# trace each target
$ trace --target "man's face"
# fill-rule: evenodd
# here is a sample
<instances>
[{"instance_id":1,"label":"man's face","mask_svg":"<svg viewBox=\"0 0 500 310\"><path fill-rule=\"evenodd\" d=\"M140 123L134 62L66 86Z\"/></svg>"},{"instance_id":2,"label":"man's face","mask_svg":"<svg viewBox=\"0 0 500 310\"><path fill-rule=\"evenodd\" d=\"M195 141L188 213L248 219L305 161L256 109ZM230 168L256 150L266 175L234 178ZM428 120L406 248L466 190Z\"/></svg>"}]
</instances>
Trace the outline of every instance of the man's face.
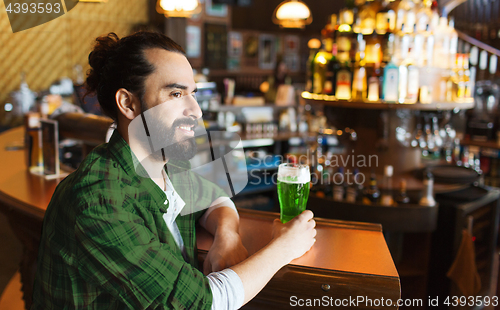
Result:
<instances>
[{"instance_id":1,"label":"man's face","mask_svg":"<svg viewBox=\"0 0 500 310\"><path fill-rule=\"evenodd\" d=\"M191 66L184 55L156 48L145 51L146 58L155 68L154 72L145 79L145 90L142 105L149 112L147 124L150 135L159 137L165 140L164 154L167 159L189 159L193 157L196 151L196 145L194 141L194 127L198 124L197 120L203 116L195 97L196 87ZM163 155L160 151L152 155L159 160L163 159Z\"/></svg>"}]
</instances>

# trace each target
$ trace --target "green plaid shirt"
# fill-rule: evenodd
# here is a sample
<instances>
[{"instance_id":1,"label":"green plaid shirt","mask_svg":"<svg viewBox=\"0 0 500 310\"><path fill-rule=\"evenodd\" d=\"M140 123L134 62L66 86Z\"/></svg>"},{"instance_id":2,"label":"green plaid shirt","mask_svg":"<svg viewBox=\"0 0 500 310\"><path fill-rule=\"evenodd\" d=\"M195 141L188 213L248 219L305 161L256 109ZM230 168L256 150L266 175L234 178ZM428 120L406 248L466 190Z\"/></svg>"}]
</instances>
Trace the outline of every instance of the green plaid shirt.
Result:
<instances>
[{"instance_id":1,"label":"green plaid shirt","mask_svg":"<svg viewBox=\"0 0 500 310\"><path fill-rule=\"evenodd\" d=\"M116 130L109 143L99 146L87 156L78 169L58 185L45 214L34 289L32 309L211 309L212 296L208 280L198 269L195 230L196 221L202 216L203 211L177 217L176 222L184 242L187 256L185 260L162 217L168 207L165 193L149 178L141 177L136 173L130 148ZM168 163L169 176L175 188L186 204L185 208L206 208L218 197L227 196L220 188L190 171L188 165L172 162Z\"/></svg>"}]
</instances>

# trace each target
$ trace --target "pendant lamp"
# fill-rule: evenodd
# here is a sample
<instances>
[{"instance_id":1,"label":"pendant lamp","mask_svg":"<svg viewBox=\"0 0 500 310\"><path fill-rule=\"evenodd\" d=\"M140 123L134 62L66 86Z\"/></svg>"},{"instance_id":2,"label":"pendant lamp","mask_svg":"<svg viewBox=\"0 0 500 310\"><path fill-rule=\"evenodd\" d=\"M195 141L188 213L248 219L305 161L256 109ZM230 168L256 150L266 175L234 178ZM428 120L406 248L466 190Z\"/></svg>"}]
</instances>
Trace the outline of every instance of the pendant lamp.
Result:
<instances>
[{"instance_id":1,"label":"pendant lamp","mask_svg":"<svg viewBox=\"0 0 500 310\"><path fill-rule=\"evenodd\" d=\"M201 11L201 7L198 2L198 0L158 0L157 3L156 9L158 13L163 14L167 17L189 17L200 12Z\"/></svg>"},{"instance_id":2,"label":"pendant lamp","mask_svg":"<svg viewBox=\"0 0 500 310\"><path fill-rule=\"evenodd\" d=\"M297 0L285 0L277 6L273 14L273 22L283 28L303 28L308 25L312 22L312 18L311 13L308 7L304 2Z\"/></svg>"}]
</instances>

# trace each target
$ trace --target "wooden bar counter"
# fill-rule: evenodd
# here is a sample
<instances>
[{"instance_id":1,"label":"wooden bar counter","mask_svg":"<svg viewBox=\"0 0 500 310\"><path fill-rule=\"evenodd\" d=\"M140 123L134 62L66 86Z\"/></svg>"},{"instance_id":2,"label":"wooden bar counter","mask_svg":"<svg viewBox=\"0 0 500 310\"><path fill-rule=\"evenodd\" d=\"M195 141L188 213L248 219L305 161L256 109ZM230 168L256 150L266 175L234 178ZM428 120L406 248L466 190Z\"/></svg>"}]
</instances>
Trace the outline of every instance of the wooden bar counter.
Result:
<instances>
[{"instance_id":1,"label":"wooden bar counter","mask_svg":"<svg viewBox=\"0 0 500 310\"><path fill-rule=\"evenodd\" d=\"M261 292L243 309L283 309L295 306L340 307L347 309L397 309L396 302L401 296L399 277L382 234L382 227L377 224L362 223L322 219L317 218L318 229L317 242L310 251L281 269ZM4 132L0 136L0 211L6 214L12 229L24 246L23 256L20 268L23 286L24 298L27 308L31 305L31 297L43 216L56 186L60 180L46 180L42 177L30 174L27 170L25 162L25 152L22 145L24 131L21 127ZM271 240L272 222L279 214L247 210L240 210L240 232L245 246L250 254L255 253ZM201 229L197 234L200 260L204 257L211 244L211 235Z\"/></svg>"}]
</instances>

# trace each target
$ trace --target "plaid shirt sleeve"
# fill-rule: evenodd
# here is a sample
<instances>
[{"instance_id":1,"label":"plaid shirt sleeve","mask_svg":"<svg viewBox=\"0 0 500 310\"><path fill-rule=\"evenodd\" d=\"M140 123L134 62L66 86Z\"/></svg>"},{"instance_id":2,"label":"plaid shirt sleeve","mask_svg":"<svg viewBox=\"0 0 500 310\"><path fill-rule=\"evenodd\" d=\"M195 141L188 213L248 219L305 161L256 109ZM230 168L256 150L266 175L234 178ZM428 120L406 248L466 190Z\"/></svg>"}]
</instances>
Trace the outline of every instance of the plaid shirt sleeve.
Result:
<instances>
[{"instance_id":1,"label":"plaid shirt sleeve","mask_svg":"<svg viewBox=\"0 0 500 310\"><path fill-rule=\"evenodd\" d=\"M143 224L143 217L130 212L124 212L122 207L117 208L112 205L102 204L87 208L76 218L75 235L78 246L77 252L78 270L84 281L100 287L131 309L144 309L150 307L155 309L159 306L171 305L175 309L198 309L209 308L212 302L207 280L202 273L187 263L180 257L172 253L171 244L162 243L152 231Z\"/></svg>"}]
</instances>

